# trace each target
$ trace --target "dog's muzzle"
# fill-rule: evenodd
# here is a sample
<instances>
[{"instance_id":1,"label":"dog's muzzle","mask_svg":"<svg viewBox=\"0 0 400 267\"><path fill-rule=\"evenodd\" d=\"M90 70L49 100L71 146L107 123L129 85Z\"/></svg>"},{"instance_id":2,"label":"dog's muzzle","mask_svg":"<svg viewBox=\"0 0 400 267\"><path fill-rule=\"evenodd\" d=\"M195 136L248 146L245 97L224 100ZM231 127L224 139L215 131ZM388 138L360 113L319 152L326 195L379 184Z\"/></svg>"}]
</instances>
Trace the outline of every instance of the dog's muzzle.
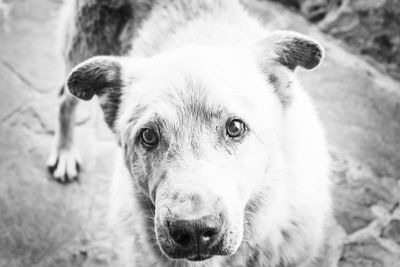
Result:
<instances>
[{"instance_id":1,"label":"dog's muzzle","mask_svg":"<svg viewBox=\"0 0 400 267\"><path fill-rule=\"evenodd\" d=\"M199 261L207 259L215 255L220 255L225 254L221 251L223 234L223 222L221 221L221 217L217 217L212 215L208 215L198 219L188 220L166 220L166 226L168 234L168 238L169 248L165 251L171 258L178 259L187 259L193 261Z\"/></svg>"}]
</instances>

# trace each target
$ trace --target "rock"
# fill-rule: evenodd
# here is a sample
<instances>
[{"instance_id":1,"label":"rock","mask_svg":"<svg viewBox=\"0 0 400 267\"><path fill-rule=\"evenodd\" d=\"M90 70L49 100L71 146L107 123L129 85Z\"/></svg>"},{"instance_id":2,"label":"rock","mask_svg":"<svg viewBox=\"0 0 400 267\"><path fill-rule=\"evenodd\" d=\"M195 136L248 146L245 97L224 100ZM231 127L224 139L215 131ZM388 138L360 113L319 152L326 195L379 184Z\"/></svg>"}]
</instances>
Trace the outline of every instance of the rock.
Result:
<instances>
[{"instance_id":1,"label":"rock","mask_svg":"<svg viewBox=\"0 0 400 267\"><path fill-rule=\"evenodd\" d=\"M387 178L377 178L371 170L365 166L353 160L347 159L339 159L337 155L333 155L332 159L333 163L333 173L332 179L334 182L334 202L337 220L344 228L348 234L350 234L369 225L376 217L376 216L371 208L377 205L388 210L394 209L400 200L400 189L395 179Z\"/></svg>"},{"instance_id":2,"label":"rock","mask_svg":"<svg viewBox=\"0 0 400 267\"><path fill-rule=\"evenodd\" d=\"M400 79L400 2L397 0L335 0L285 0L280 2L298 10L309 20L316 23L324 31L343 41L348 45L351 50L368 57L380 63L377 66L386 71L395 78Z\"/></svg>"},{"instance_id":3,"label":"rock","mask_svg":"<svg viewBox=\"0 0 400 267\"><path fill-rule=\"evenodd\" d=\"M339 262L339 266L380 266L385 267L398 266L396 265L400 260L400 246L390 239L382 238L381 231L390 225L391 225L394 220L393 213L389 213L383 218L378 218L366 227L346 237L344 244L342 257Z\"/></svg>"},{"instance_id":4,"label":"rock","mask_svg":"<svg viewBox=\"0 0 400 267\"><path fill-rule=\"evenodd\" d=\"M382 237L394 240L396 243L400 245L400 221L399 219L395 219L390 222L388 226L384 228L382 235Z\"/></svg>"},{"instance_id":5,"label":"rock","mask_svg":"<svg viewBox=\"0 0 400 267\"><path fill-rule=\"evenodd\" d=\"M342 258L340 260L338 266L341 267L393 267L397 266L400 261L400 257L398 253L391 251L387 249L376 239L371 237L365 240L359 240L352 242L348 243L344 246Z\"/></svg>"}]
</instances>

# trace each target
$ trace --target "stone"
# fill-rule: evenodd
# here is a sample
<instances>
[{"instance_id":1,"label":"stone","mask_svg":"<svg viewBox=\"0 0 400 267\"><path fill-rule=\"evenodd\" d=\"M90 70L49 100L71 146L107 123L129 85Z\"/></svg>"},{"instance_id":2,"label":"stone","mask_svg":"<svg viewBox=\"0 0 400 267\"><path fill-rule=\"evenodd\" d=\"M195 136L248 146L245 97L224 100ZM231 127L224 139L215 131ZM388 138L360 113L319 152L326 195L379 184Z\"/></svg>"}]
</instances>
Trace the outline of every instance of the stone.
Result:
<instances>
[{"instance_id":1,"label":"stone","mask_svg":"<svg viewBox=\"0 0 400 267\"><path fill-rule=\"evenodd\" d=\"M375 238L369 238L365 240L359 240L346 244L343 249L343 253L338 265L340 267L391 267L397 266L400 261L400 256L398 252L394 252L387 249Z\"/></svg>"},{"instance_id":2,"label":"stone","mask_svg":"<svg viewBox=\"0 0 400 267\"><path fill-rule=\"evenodd\" d=\"M309 20L316 23L323 31L332 35L347 44L350 50L363 55L382 70L387 72L395 78L400 79L400 2L397 0L334 0L287 0L285 1L278 1L297 10Z\"/></svg>"},{"instance_id":3,"label":"stone","mask_svg":"<svg viewBox=\"0 0 400 267\"><path fill-rule=\"evenodd\" d=\"M390 222L388 226L384 228L382 233L382 237L394 240L396 243L400 245L400 221L399 219L395 219Z\"/></svg>"}]
</instances>

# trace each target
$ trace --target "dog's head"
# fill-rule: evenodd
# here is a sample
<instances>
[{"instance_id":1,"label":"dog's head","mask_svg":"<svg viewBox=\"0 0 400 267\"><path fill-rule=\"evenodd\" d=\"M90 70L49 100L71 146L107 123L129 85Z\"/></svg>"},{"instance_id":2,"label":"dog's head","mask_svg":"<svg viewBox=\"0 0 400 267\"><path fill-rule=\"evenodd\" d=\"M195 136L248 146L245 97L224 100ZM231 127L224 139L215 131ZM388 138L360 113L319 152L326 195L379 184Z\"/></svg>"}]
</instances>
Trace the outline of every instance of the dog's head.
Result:
<instances>
[{"instance_id":1,"label":"dog's head","mask_svg":"<svg viewBox=\"0 0 400 267\"><path fill-rule=\"evenodd\" d=\"M320 45L302 35L289 32L276 32L254 46L225 48L197 46L184 47L145 59L122 57L94 57L77 66L68 77L68 88L75 96L87 100L97 95L104 113L106 121L117 137L124 152L126 165L137 188L143 192L155 207L154 228L158 244L164 254L173 259L203 260L216 255L232 255L241 245L248 210L256 201L261 192L266 203L268 203L268 195L273 193L276 174L280 167L282 120L285 109L292 97L293 70L298 66L311 70L320 63L323 53Z\"/></svg>"}]
</instances>

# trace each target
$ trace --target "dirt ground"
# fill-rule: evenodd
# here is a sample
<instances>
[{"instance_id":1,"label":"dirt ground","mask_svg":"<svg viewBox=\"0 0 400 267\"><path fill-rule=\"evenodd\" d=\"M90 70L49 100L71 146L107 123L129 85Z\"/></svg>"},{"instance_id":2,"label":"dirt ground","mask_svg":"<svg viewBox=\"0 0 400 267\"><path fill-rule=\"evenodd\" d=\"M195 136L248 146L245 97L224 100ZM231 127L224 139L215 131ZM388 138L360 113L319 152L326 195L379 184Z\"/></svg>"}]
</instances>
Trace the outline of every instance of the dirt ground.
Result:
<instances>
[{"instance_id":1,"label":"dirt ground","mask_svg":"<svg viewBox=\"0 0 400 267\"><path fill-rule=\"evenodd\" d=\"M113 166L113 155L117 148L96 107L89 103L79 106L76 139L83 159L83 168L79 183L64 185L54 182L47 172L45 164L53 140L57 111L57 95L65 73L56 40L58 10L62 0L0 0L0 226L0 267L28 266L32 267L63 266L70 267L87 266L119 266L117 245L107 224L107 187ZM400 182L400 84L342 48L341 44L321 33L302 18L275 4L248 0L250 7L263 21L274 24L278 28L287 28L297 30L320 40L327 50L325 63L313 72L300 71L298 75L316 103L327 132L333 160L333 175L336 218L340 225L332 230L330 244L339 255L324 255L325 261L336 262L342 267L359 266L400 267Z\"/></svg>"}]
</instances>

